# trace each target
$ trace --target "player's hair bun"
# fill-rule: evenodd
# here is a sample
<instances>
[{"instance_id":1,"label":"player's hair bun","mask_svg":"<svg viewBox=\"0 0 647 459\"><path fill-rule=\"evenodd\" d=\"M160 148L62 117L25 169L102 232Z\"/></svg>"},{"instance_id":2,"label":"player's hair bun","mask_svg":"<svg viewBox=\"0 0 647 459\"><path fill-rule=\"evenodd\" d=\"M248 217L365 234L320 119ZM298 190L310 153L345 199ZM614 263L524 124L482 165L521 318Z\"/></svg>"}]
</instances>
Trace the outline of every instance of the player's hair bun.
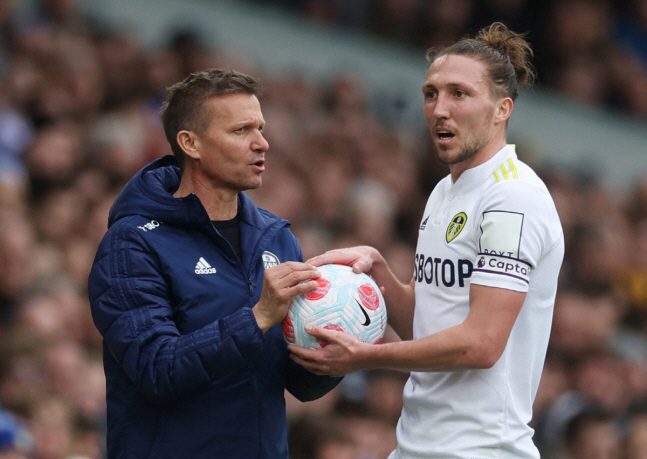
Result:
<instances>
[{"instance_id":1,"label":"player's hair bun","mask_svg":"<svg viewBox=\"0 0 647 459\"><path fill-rule=\"evenodd\" d=\"M495 22L482 30L476 35L476 40L483 42L496 50L508 58L515 71L518 87L531 86L535 78L535 73L530 61L533 55L532 48L525 38L525 34L521 34L513 32L504 24L500 22Z\"/></svg>"}]
</instances>

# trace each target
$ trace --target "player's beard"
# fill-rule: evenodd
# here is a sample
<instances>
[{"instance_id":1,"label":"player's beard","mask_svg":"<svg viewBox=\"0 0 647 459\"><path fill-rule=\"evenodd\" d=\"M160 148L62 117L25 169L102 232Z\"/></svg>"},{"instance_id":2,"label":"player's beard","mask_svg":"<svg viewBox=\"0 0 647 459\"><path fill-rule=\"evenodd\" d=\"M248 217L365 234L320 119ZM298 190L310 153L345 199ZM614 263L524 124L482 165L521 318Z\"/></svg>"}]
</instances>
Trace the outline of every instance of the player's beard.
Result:
<instances>
[{"instance_id":1,"label":"player's beard","mask_svg":"<svg viewBox=\"0 0 647 459\"><path fill-rule=\"evenodd\" d=\"M472 157L484 146L486 142L479 142L478 140L474 140L473 142L467 145L463 146L455 156L451 157L446 157L442 155L441 150L437 148L437 156L440 162L444 164L450 165L459 163L468 159Z\"/></svg>"},{"instance_id":2,"label":"player's beard","mask_svg":"<svg viewBox=\"0 0 647 459\"><path fill-rule=\"evenodd\" d=\"M436 145L438 158L441 163L449 165L458 164L471 158L479 152L483 148L486 146L490 139L488 131L484 128L483 130L477 133L477 135L466 141L465 145L462 146L455 156L451 156L443 155L441 149ZM484 125L490 125L489 121L491 118L490 116Z\"/></svg>"},{"instance_id":3,"label":"player's beard","mask_svg":"<svg viewBox=\"0 0 647 459\"><path fill-rule=\"evenodd\" d=\"M479 151L487 145L491 137L491 133L488 129L492 124L493 113L488 112L485 119L478 130L472 130L473 135L466 139L466 142L454 156L443 155L443 150L436 145L436 150L439 161L444 164L451 165L460 163L469 159L476 155Z\"/></svg>"}]
</instances>

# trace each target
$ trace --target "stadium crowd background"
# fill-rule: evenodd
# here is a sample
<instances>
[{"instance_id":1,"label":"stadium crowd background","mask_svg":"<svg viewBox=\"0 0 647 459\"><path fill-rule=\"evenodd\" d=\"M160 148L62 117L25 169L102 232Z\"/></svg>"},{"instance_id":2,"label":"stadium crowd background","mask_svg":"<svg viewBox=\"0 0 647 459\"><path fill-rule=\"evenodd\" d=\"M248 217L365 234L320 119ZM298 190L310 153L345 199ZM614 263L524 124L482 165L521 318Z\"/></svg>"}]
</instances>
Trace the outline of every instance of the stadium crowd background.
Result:
<instances>
[{"instance_id":1,"label":"stadium crowd background","mask_svg":"<svg viewBox=\"0 0 647 459\"><path fill-rule=\"evenodd\" d=\"M263 187L249 195L260 205L291 221L307 257L337 246L371 244L382 250L403 281L410 278L418 225L428 193L447 170L435 161L426 132L408 132L386 125L362 82L341 75L322 83L299 77L265 75L246 57L221 52L187 29L169 36L164 49L145 49L132 35L84 14L74 0L37 0L20 9L10 0L0 0L0 459L103 459L105 393L100 337L92 324L86 294L87 275L97 244L105 231L109 207L124 182L147 161L170 152L157 117L165 88L195 70L217 66L230 67L262 77L267 88L262 103L270 149ZM545 459L647 459L647 177L623 194L602 187L595 177L538 163L533 164L547 183L558 206L567 242L548 356L535 407L536 440ZM553 89L572 101L623 113L644 121L647 117L647 1L568 0L554 1L497 0L255 0L295 12L311 21L361 30L421 49L442 45L497 19L520 31L530 30L541 86ZM337 389L319 401L302 404L288 397L292 459L384 459L393 448L405 374L385 371L350 374ZM537 160L528 145L516 145L520 158Z\"/></svg>"}]
</instances>

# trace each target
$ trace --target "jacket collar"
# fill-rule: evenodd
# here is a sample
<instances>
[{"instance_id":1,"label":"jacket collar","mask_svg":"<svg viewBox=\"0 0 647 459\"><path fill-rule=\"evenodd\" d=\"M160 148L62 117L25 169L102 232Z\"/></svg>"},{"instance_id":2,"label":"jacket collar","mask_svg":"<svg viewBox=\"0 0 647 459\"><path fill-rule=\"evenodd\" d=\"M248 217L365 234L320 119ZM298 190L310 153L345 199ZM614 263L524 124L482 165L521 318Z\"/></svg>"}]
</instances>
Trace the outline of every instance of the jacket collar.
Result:
<instances>
[{"instance_id":1,"label":"jacket collar","mask_svg":"<svg viewBox=\"0 0 647 459\"><path fill-rule=\"evenodd\" d=\"M125 186L117 198L110 211L109 220L109 227L118 220L127 216L136 215L180 226L193 228L206 227L211 227L210 220L206 211L199 198L193 194L178 199L172 195L179 187L181 176L180 169L174 156L168 155L153 161L142 168ZM241 192L238 196L239 214L241 222L260 230L280 221L285 225L289 223L268 212L258 208L246 194Z\"/></svg>"}]
</instances>

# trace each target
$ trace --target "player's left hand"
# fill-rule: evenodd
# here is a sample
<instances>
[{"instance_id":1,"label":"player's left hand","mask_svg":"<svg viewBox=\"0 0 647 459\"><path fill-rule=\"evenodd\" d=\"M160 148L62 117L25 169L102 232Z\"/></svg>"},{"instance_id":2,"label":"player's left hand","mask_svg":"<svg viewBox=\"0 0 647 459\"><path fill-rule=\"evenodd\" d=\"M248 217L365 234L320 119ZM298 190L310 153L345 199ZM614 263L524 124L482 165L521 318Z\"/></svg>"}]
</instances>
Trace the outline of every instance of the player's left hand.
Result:
<instances>
[{"instance_id":1,"label":"player's left hand","mask_svg":"<svg viewBox=\"0 0 647 459\"><path fill-rule=\"evenodd\" d=\"M322 349L312 350L291 345L287 348L291 353L290 358L294 361L310 371L318 375L343 376L348 373L363 369L363 363L362 351L365 346L372 346L357 339L351 335L337 330L329 330L315 326L306 326L306 332L328 343Z\"/></svg>"}]
</instances>

